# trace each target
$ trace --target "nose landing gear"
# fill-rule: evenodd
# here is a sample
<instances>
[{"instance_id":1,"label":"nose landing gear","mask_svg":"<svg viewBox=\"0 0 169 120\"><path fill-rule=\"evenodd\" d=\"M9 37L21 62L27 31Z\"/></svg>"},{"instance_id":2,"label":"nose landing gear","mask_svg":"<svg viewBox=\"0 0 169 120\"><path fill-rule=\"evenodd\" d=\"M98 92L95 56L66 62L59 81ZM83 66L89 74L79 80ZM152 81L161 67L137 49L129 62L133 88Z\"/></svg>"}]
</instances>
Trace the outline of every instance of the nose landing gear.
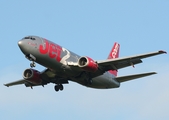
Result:
<instances>
[{"instance_id":1,"label":"nose landing gear","mask_svg":"<svg viewBox=\"0 0 169 120\"><path fill-rule=\"evenodd\" d=\"M35 60L36 62L36 57L35 57L31 54L29 54L25 56L28 60L32 61L32 63L30 63L30 66L31 68L36 67Z\"/></svg>"},{"instance_id":2,"label":"nose landing gear","mask_svg":"<svg viewBox=\"0 0 169 120\"><path fill-rule=\"evenodd\" d=\"M31 68L36 67L36 64L33 60L31 64L30 62L30 66Z\"/></svg>"}]
</instances>

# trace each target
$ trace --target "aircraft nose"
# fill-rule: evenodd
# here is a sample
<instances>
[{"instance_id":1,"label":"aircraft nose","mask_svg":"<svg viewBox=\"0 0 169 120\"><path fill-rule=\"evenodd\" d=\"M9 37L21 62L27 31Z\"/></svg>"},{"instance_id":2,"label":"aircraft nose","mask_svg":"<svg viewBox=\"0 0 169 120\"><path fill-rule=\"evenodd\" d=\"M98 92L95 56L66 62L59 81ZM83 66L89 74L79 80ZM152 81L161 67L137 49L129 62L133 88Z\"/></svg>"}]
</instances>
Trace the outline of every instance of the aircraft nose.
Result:
<instances>
[{"instance_id":1,"label":"aircraft nose","mask_svg":"<svg viewBox=\"0 0 169 120\"><path fill-rule=\"evenodd\" d=\"M18 40L18 45L22 52L25 53L26 52L26 48L24 40L20 40L19 42Z\"/></svg>"},{"instance_id":2,"label":"aircraft nose","mask_svg":"<svg viewBox=\"0 0 169 120\"><path fill-rule=\"evenodd\" d=\"M18 45L20 48L23 44L23 41L21 40L19 42L18 40Z\"/></svg>"}]
</instances>

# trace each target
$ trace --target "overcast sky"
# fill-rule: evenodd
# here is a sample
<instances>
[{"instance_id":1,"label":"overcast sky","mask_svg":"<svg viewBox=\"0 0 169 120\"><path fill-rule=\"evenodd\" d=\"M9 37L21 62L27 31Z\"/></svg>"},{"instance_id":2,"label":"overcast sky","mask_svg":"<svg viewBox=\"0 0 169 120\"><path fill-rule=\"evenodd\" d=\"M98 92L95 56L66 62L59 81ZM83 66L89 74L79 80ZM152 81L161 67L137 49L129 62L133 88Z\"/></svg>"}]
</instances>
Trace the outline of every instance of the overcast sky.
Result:
<instances>
[{"instance_id":1,"label":"overcast sky","mask_svg":"<svg viewBox=\"0 0 169 120\"><path fill-rule=\"evenodd\" d=\"M130 67L119 70L118 76L154 71L159 74L127 82L120 85L122 86L116 89L102 90L87 88L71 81L69 85L64 85L64 91L56 93L54 90L54 84L50 84L44 87L36 87L32 90L22 85L8 88L2 85L12 81L22 79L22 74L25 69L29 67L29 62L24 56L18 47L17 42L24 37L28 35L37 35L48 39L82 56L88 56L96 60L102 60L106 59L114 43L117 42L121 44L120 53L120 57L128 56L161 50L169 51L169 1L165 0L92 0L45 0L14 0L1 0L0 3L0 56L1 60L0 67L0 119L5 120L44 120L48 119L53 120L59 119L80 120L137 120L168 120L169 116L169 55L165 54L146 59L144 59L142 64L136 65L135 68ZM45 68L38 64L36 69L41 71Z\"/></svg>"}]
</instances>

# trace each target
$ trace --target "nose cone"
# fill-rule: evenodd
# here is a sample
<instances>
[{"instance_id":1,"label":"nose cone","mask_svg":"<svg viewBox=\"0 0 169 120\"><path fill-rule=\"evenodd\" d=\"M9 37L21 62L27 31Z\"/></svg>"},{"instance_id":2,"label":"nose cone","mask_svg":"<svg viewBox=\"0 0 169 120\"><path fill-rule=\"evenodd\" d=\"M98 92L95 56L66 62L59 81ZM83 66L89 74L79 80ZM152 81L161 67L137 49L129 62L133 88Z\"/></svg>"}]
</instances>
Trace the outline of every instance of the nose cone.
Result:
<instances>
[{"instance_id":1,"label":"nose cone","mask_svg":"<svg viewBox=\"0 0 169 120\"><path fill-rule=\"evenodd\" d=\"M26 48L24 40L20 40L19 42L18 40L18 45L22 52L25 53L26 52Z\"/></svg>"},{"instance_id":2,"label":"nose cone","mask_svg":"<svg viewBox=\"0 0 169 120\"><path fill-rule=\"evenodd\" d=\"M24 42L25 41L22 40L18 41L18 45L21 50L25 49L24 48Z\"/></svg>"},{"instance_id":3,"label":"nose cone","mask_svg":"<svg viewBox=\"0 0 169 120\"><path fill-rule=\"evenodd\" d=\"M20 48L23 44L23 41L21 40L19 42L18 40L18 45Z\"/></svg>"}]
</instances>

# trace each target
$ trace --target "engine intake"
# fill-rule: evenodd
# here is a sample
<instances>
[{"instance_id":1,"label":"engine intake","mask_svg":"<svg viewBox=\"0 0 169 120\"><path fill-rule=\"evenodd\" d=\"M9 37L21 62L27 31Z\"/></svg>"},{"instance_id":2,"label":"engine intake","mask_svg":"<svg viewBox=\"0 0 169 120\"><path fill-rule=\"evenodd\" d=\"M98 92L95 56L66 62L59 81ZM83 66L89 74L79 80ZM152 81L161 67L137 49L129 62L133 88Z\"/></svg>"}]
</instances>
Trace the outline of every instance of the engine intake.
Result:
<instances>
[{"instance_id":1,"label":"engine intake","mask_svg":"<svg viewBox=\"0 0 169 120\"><path fill-rule=\"evenodd\" d=\"M40 72L36 70L32 69L26 69L23 73L23 78L29 82L33 84L37 85L42 83L42 81L40 77Z\"/></svg>"},{"instance_id":2,"label":"engine intake","mask_svg":"<svg viewBox=\"0 0 169 120\"><path fill-rule=\"evenodd\" d=\"M98 64L92 59L88 57L81 57L78 62L78 66L82 68L86 71L91 72L96 72L94 71L98 70Z\"/></svg>"}]
</instances>

